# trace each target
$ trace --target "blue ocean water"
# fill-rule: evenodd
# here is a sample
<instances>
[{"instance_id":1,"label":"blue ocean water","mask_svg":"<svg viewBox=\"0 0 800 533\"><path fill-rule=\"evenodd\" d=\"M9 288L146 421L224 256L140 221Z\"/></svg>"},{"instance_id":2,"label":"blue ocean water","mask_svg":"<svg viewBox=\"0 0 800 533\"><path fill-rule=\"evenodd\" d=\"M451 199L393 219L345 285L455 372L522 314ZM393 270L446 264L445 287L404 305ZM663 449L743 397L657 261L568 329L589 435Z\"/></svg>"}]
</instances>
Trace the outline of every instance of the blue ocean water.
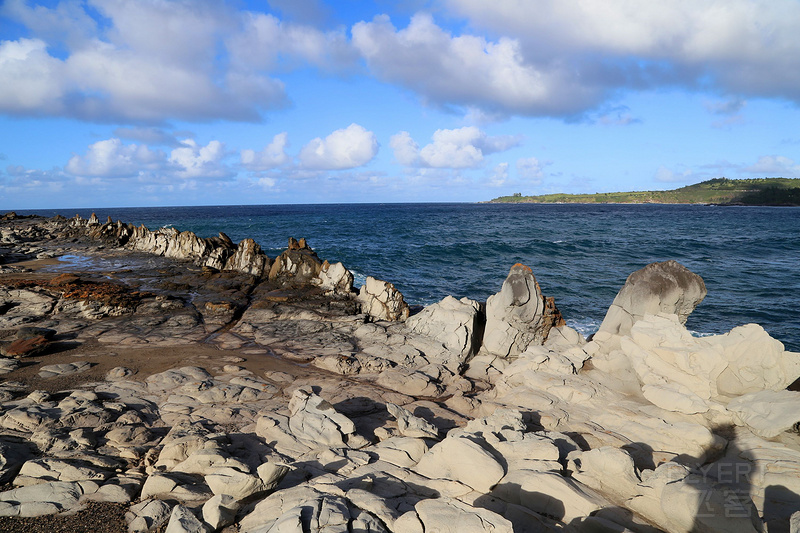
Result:
<instances>
[{"instance_id":1,"label":"blue ocean water","mask_svg":"<svg viewBox=\"0 0 800 533\"><path fill-rule=\"evenodd\" d=\"M531 267L545 295L553 297L569 324L586 334L594 331L629 274L651 262L675 259L704 278L709 294L689 319L687 327L698 333L723 333L738 325L756 321L791 350L800 351L800 208L724 207L673 205L393 204L299 205L142 208L105 208L94 210L103 221L106 216L154 229L167 224L208 238L222 230L235 241L253 237L272 258L285 248L288 236L305 237L321 258L344 263L356 276L357 285L367 275L394 282L411 304L427 305L449 295L483 300L499 290L511 266L518 261ZM39 215L90 216L92 209L36 211Z\"/></svg>"}]
</instances>

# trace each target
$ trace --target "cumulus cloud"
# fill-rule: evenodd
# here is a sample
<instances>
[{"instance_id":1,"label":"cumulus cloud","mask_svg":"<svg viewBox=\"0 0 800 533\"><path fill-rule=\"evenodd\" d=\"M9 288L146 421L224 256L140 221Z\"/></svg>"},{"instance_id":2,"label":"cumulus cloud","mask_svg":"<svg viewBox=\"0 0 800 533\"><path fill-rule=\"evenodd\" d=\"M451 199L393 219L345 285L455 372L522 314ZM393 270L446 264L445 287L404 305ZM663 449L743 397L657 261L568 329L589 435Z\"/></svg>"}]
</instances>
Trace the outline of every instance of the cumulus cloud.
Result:
<instances>
[{"instance_id":1,"label":"cumulus cloud","mask_svg":"<svg viewBox=\"0 0 800 533\"><path fill-rule=\"evenodd\" d=\"M64 81L68 76L64 63L48 55L46 43L38 39L23 39L16 41L0 41L0 79L4 80L0 87L0 111L21 115L59 114L64 108L62 100L65 96Z\"/></svg>"},{"instance_id":2,"label":"cumulus cloud","mask_svg":"<svg viewBox=\"0 0 800 533\"><path fill-rule=\"evenodd\" d=\"M440 168L474 168L479 166L483 163L485 155L506 150L519 145L521 141L520 137L507 135L495 136L488 136L485 132L474 126L455 129L439 129L432 136L433 142L420 149L417 143L413 140L408 132L402 131L390 138L390 145L394 151L395 159L401 164L408 166Z\"/></svg>"},{"instance_id":3,"label":"cumulus cloud","mask_svg":"<svg viewBox=\"0 0 800 533\"><path fill-rule=\"evenodd\" d=\"M505 185L509 178L509 165L506 161L495 166L489 181L489 185L495 187L499 187Z\"/></svg>"},{"instance_id":4,"label":"cumulus cloud","mask_svg":"<svg viewBox=\"0 0 800 533\"><path fill-rule=\"evenodd\" d=\"M356 56L343 30L324 32L306 25L283 23L271 15L237 10L232 4L206 0L183 2L100 0L86 3L62 2L53 7L31 6L20 0L9 0L2 7L2 15L26 28L34 38L0 41L0 103L0 111L21 115L56 115L100 122L126 121L160 123L175 119L196 121L221 120L259 121L264 111L285 106L289 102L283 82L274 77L272 70L294 62L301 66L311 64L329 70L353 67Z\"/></svg>"},{"instance_id":5,"label":"cumulus cloud","mask_svg":"<svg viewBox=\"0 0 800 533\"><path fill-rule=\"evenodd\" d=\"M260 171L267 170L278 167L287 163L290 159L285 150L288 144L288 134L284 132L274 136L272 141L262 150L258 152L250 149L241 150L241 162L246 169L253 171Z\"/></svg>"},{"instance_id":6,"label":"cumulus cloud","mask_svg":"<svg viewBox=\"0 0 800 533\"><path fill-rule=\"evenodd\" d=\"M166 156L163 152L150 150L147 146L134 144L124 145L120 139L113 138L107 140L99 141L89 146L87 153L82 156L77 154L71 157L64 169L69 173L77 176L90 177L132 177L149 170L157 170L163 168Z\"/></svg>"},{"instance_id":7,"label":"cumulus cloud","mask_svg":"<svg viewBox=\"0 0 800 533\"><path fill-rule=\"evenodd\" d=\"M318 170L334 170L354 168L367 164L374 158L378 150L378 142L374 133L354 123L344 129L340 129L333 132L324 139L320 138L315 138L302 148L299 155L300 164L303 168Z\"/></svg>"},{"instance_id":8,"label":"cumulus cloud","mask_svg":"<svg viewBox=\"0 0 800 533\"><path fill-rule=\"evenodd\" d=\"M796 20L800 20L800 4L790 0L733 0L723 3L712 0L677 0L668 2L581 0L499 0L493 3L480 0L445 0L449 15L462 15L476 34L454 35L436 24L429 14L417 14L405 29L396 29L385 15L352 27L353 43L364 57L371 71L381 79L413 89L426 101L445 106L476 107L492 113L571 117L582 115L622 91L676 86L738 96L782 97L800 103L800 42L796 37ZM500 36L491 41L480 34Z\"/></svg>"},{"instance_id":9,"label":"cumulus cloud","mask_svg":"<svg viewBox=\"0 0 800 533\"><path fill-rule=\"evenodd\" d=\"M692 181L697 181L696 175L692 170L688 169L681 171L674 171L662 165L657 170L654 177L657 182L668 183L686 183Z\"/></svg>"},{"instance_id":10,"label":"cumulus cloud","mask_svg":"<svg viewBox=\"0 0 800 533\"><path fill-rule=\"evenodd\" d=\"M531 157L527 158L521 158L517 160L516 165L517 174L519 179L529 184L537 185L541 183L544 175L543 168L548 163L542 163L535 157Z\"/></svg>"},{"instance_id":11,"label":"cumulus cloud","mask_svg":"<svg viewBox=\"0 0 800 533\"><path fill-rule=\"evenodd\" d=\"M66 173L73 176L83 178L144 178L160 181L167 181L208 178L225 179L234 176L233 170L225 164L224 158L228 156L223 143L214 139L204 146L191 139L182 140L168 155L163 151L154 149L142 144L124 144L118 137L92 143L84 155L73 154L63 169Z\"/></svg>"},{"instance_id":12,"label":"cumulus cloud","mask_svg":"<svg viewBox=\"0 0 800 533\"><path fill-rule=\"evenodd\" d=\"M181 141L182 146L173 150L168 158L173 167L175 175L180 178L227 178L233 176L234 172L221 161L226 155L224 144L216 140L211 141L203 147L191 139Z\"/></svg>"},{"instance_id":13,"label":"cumulus cloud","mask_svg":"<svg viewBox=\"0 0 800 533\"><path fill-rule=\"evenodd\" d=\"M761 175L768 177L800 177L800 164L797 164L793 159L783 156L768 155L759 157L756 163L745 168L745 172Z\"/></svg>"},{"instance_id":14,"label":"cumulus cloud","mask_svg":"<svg viewBox=\"0 0 800 533\"><path fill-rule=\"evenodd\" d=\"M420 13L412 17L408 28L397 30L386 15L376 17L373 21L356 23L352 29L352 42L365 59L371 71L379 78L411 88L430 101L443 105L473 106L492 111L527 114L566 114L578 112L598 102L600 96L595 88L587 87L577 82L568 68L556 62L545 69L526 61L517 39L503 37L493 43L480 36L466 35L454 36L437 25L430 14Z\"/></svg>"}]
</instances>

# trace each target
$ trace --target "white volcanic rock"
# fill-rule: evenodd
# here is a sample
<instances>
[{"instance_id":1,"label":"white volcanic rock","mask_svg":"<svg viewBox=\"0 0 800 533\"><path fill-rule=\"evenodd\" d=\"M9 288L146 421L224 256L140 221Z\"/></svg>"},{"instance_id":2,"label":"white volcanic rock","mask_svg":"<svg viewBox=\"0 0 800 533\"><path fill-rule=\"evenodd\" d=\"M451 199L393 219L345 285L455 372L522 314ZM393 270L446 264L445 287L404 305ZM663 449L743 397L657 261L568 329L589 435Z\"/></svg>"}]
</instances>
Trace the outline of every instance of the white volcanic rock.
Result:
<instances>
[{"instance_id":1,"label":"white volcanic rock","mask_svg":"<svg viewBox=\"0 0 800 533\"><path fill-rule=\"evenodd\" d=\"M212 377L207 371L199 367L184 367L179 369L171 369L161 373L148 376L146 380L149 390L157 392L172 389L187 383L203 381Z\"/></svg>"},{"instance_id":2,"label":"white volcanic rock","mask_svg":"<svg viewBox=\"0 0 800 533\"><path fill-rule=\"evenodd\" d=\"M239 501L245 500L257 495L262 494L273 488L276 483L272 487L268 487L260 477L246 473L231 467L216 467L204 476L204 480L214 494L219 495L225 494L233 497Z\"/></svg>"},{"instance_id":3,"label":"white volcanic rock","mask_svg":"<svg viewBox=\"0 0 800 533\"><path fill-rule=\"evenodd\" d=\"M380 460L404 468L414 466L429 449L427 444L422 438L398 437L391 437L369 448L370 453L376 454Z\"/></svg>"},{"instance_id":4,"label":"white volcanic rock","mask_svg":"<svg viewBox=\"0 0 800 533\"><path fill-rule=\"evenodd\" d=\"M486 308L486 327L483 340L483 349L491 354L503 357L515 356L523 352L531 345L540 345L544 343L552 327L563 325L563 319L551 299L545 298L530 268L521 264L515 264L511 269L500 291L487 299Z\"/></svg>"},{"instance_id":5,"label":"white volcanic rock","mask_svg":"<svg viewBox=\"0 0 800 533\"><path fill-rule=\"evenodd\" d=\"M393 284L368 276L365 283L361 288L359 292L358 298L361 303L363 312L376 319L393 321L407 319L409 315L409 308L403 298L402 294L397 290Z\"/></svg>"},{"instance_id":6,"label":"white volcanic rock","mask_svg":"<svg viewBox=\"0 0 800 533\"><path fill-rule=\"evenodd\" d=\"M139 493L145 478L145 474L139 469L133 469L107 480L95 493L83 496L81 502L85 500L98 501L117 503L127 503L132 501Z\"/></svg>"},{"instance_id":7,"label":"white volcanic rock","mask_svg":"<svg viewBox=\"0 0 800 533\"><path fill-rule=\"evenodd\" d=\"M125 515L129 533L143 533L156 530L170 519L171 513L171 506L163 501L156 499L144 499L143 501L130 507L129 511Z\"/></svg>"},{"instance_id":8,"label":"white volcanic rock","mask_svg":"<svg viewBox=\"0 0 800 533\"><path fill-rule=\"evenodd\" d=\"M12 358L0 357L0 374L5 374L13 371L17 369L21 364L19 360Z\"/></svg>"},{"instance_id":9,"label":"white volcanic rock","mask_svg":"<svg viewBox=\"0 0 800 533\"><path fill-rule=\"evenodd\" d=\"M755 434L765 438L772 438L788 430L797 429L800 424L800 393L786 390L767 390L746 394L730 401L727 406L728 410L734 412L740 424L749 427Z\"/></svg>"},{"instance_id":10,"label":"white volcanic rock","mask_svg":"<svg viewBox=\"0 0 800 533\"><path fill-rule=\"evenodd\" d=\"M588 516L600 509L609 505L609 502L593 491L558 473L527 470L512 470L504 477L491 492L492 496L513 504L522 506L539 514L555 518L567 523L577 518Z\"/></svg>"},{"instance_id":11,"label":"white volcanic rock","mask_svg":"<svg viewBox=\"0 0 800 533\"><path fill-rule=\"evenodd\" d=\"M113 474L103 469L96 468L84 461L70 461L51 458L40 458L27 461L22 465L19 473L12 483L17 486L24 486L53 481L63 481L67 482L82 481L89 481L102 482Z\"/></svg>"},{"instance_id":12,"label":"white volcanic rock","mask_svg":"<svg viewBox=\"0 0 800 533\"><path fill-rule=\"evenodd\" d=\"M354 275L340 262L332 264L325 260L321 266L318 276L314 281L328 294L343 295L350 295L353 291Z\"/></svg>"},{"instance_id":13,"label":"white volcanic rock","mask_svg":"<svg viewBox=\"0 0 800 533\"><path fill-rule=\"evenodd\" d=\"M639 494L639 481L632 457L622 449L607 446L587 451L576 451L569 454L570 464L575 467L571 477L577 481L603 494L610 495L617 501L625 501Z\"/></svg>"},{"instance_id":14,"label":"white volcanic rock","mask_svg":"<svg viewBox=\"0 0 800 533\"><path fill-rule=\"evenodd\" d=\"M47 315L54 307L56 300L50 296L33 290L23 289L10 289L0 288L0 307L9 307L3 314L0 321L4 328L6 324L11 325L15 325L14 318L23 317L41 317Z\"/></svg>"},{"instance_id":15,"label":"white volcanic rock","mask_svg":"<svg viewBox=\"0 0 800 533\"><path fill-rule=\"evenodd\" d=\"M106 374L105 379L108 381L115 381L125 379L135 374L135 371L129 368L120 366L110 369Z\"/></svg>"},{"instance_id":16,"label":"white volcanic rock","mask_svg":"<svg viewBox=\"0 0 800 533\"><path fill-rule=\"evenodd\" d=\"M176 505L172 510L169 521L164 533L208 533L208 528L188 508L182 505Z\"/></svg>"},{"instance_id":17,"label":"white volcanic rock","mask_svg":"<svg viewBox=\"0 0 800 533\"><path fill-rule=\"evenodd\" d=\"M390 402L386 404L388 412L397 420L398 426L398 430L401 436L408 437L431 438L438 439L438 428L425 420L415 416L407 410Z\"/></svg>"},{"instance_id":18,"label":"white volcanic rock","mask_svg":"<svg viewBox=\"0 0 800 533\"><path fill-rule=\"evenodd\" d=\"M270 265L270 260L263 252L261 248L253 239L248 238L241 241L238 245L235 251L227 260L224 269L241 272L253 275L257 277L261 277L269 273Z\"/></svg>"},{"instance_id":19,"label":"white volcanic rock","mask_svg":"<svg viewBox=\"0 0 800 533\"><path fill-rule=\"evenodd\" d=\"M680 323L676 315L650 315L640 319L631 329L629 336L620 337L620 345L643 387L644 396L661 408L690 414L707 411L714 402L724 402L727 398L764 390L781 390L793 382L800 374L800 355L784 351L782 344L769 336L759 325L740 326L726 334L700 338L693 337Z\"/></svg>"},{"instance_id":20,"label":"white volcanic rock","mask_svg":"<svg viewBox=\"0 0 800 533\"><path fill-rule=\"evenodd\" d=\"M386 370L380 373L377 380L378 384L384 387L410 396L425 397L437 397L441 396L445 393L445 389L441 384L437 383L429 376L421 372L402 368L395 368Z\"/></svg>"},{"instance_id":21,"label":"white volcanic rock","mask_svg":"<svg viewBox=\"0 0 800 533\"><path fill-rule=\"evenodd\" d=\"M330 531L366 531L378 533L389 532L374 515L355 506L350 506L346 498L338 494L329 494L312 487L302 485L292 488L276 492L258 503L249 514L240 521L240 533L301 531L315 533L324 533Z\"/></svg>"},{"instance_id":22,"label":"white volcanic rock","mask_svg":"<svg viewBox=\"0 0 800 533\"><path fill-rule=\"evenodd\" d=\"M210 526L212 530L216 531L234 523L236 515L242 506L236 499L229 495L220 494L215 496L210 499L203 505L202 510L203 521Z\"/></svg>"},{"instance_id":23,"label":"white volcanic rock","mask_svg":"<svg viewBox=\"0 0 800 533\"><path fill-rule=\"evenodd\" d=\"M196 476L174 473L151 473L143 485L140 497L142 499L154 498L163 499L174 499L180 501L205 501L214 495L206 484L199 481Z\"/></svg>"},{"instance_id":24,"label":"white volcanic rock","mask_svg":"<svg viewBox=\"0 0 800 533\"><path fill-rule=\"evenodd\" d=\"M0 493L0 516L38 516L55 513L61 511L71 509L76 506L81 496L95 492L98 488L97 484L91 481L75 482L52 481L44 483L17 488Z\"/></svg>"},{"instance_id":25,"label":"white volcanic rock","mask_svg":"<svg viewBox=\"0 0 800 533\"><path fill-rule=\"evenodd\" d=\"M86 371L90 369L92 365L90 362L84 361L79 361L72 363L65 363L41 366L38 376L42 378L49 378L67 375Z\"/></svg>"},{"instance_id":26,"label":"white volcanic rock","mask_svg":"<svg viewBox=\"0 0 800 533\"><path fill-rule=\"evenodd\" d=\"M457 437L448 437L431 448L420 460L414 469L418 473L432 479L442 478L455 480L465 484L480 492L487 493L505 474L503 467L494 456L470 439Z\"/></svg>"},{"instance_id":27,"label":"white volcanic rock","mask_svg":"<svg viewBox=\"0 0 800 533\"><path fill-rule=\"evenodd\" d=\"M441 343L447 350L458 354L458 362L463 363L469 360L479 349L476 336L482 334L484 326L484 319L478 302L464 298L458 300L448 295L443 300L427 307L417 314L407 319L406 324L412 331L432 338Z\"/></svg>"},{"instance_id":28,"label":"white volcanic rock","mask_svg":"<svg viewBox=\"0 0 800 533\"><path fill-rule=\"evenodd\" d=\"M685 324L688 316L704 298L707 292L702 278L674 260L658 263L652 263L630 275L612 303L598 331L622 335L627 334L635 323L646 315L655 315L661 313L677 315L681 324Z\"/></svg>"},{"instance_id":29,"label":"white volcanic rock","mask_svg":"<svg viewBox=\"0 0 800 533\"><path fill-rule=\"evenodd\" d=\"M672 531L682 532L709 531L732 533L754 533L762 529L761 521L752 502L738 494L732 499L729 488L711 481L699 475L691 474L679 481L666 484L661 495L661 506L666 512L667 520L664 524Z\"/></svg>"},{"instance_id":30,"label":"white volcanic rock","mask_svg":"<svg viewBox=\"0 0 800 533\"><path fill-rule=\"evenodd\" d=\"M489 510L470 506L460 501L449 498L424 499L416 504L413 510L401 516L394 524L394 530L410 533L422 533L426 532L449 533L476 532L495 533L511 533L515 531L511 522L503 517Z\"/></svg>"},{"instance_id":31,"label":"white volcanic rock","mask_svg":"<svg viewBox=\"0 0 800 533\"><path fill-rule=\"evenodd\" d=\"M314 393L298 388L293 394L288 406L291 414L289 420L289 428L294 436L300 441L311 448L316 448L322 446L332 447L339 446L346 446L348 440L355 432L355 426L351 420L344 415L338 412L326 401Z\"/></svg>"}]
</instances>

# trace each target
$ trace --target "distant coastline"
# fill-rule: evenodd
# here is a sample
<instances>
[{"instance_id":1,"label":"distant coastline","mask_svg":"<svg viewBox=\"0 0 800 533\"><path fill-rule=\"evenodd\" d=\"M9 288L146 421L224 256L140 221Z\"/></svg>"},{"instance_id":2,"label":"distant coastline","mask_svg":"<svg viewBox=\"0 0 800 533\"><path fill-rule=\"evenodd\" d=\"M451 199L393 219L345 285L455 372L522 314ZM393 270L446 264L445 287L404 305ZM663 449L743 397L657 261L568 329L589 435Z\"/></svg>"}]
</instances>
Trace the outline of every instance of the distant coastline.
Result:
<instances>
[{"instance_id":1,"label":"distant coastline","mask_svg":"<svg viewBox=\"0 0 800 533\"><path fill-rule=\"evenodd\" d=\"M800 179L785 178L737 179L718 178L667 191L641 191L583 194L570 194L562 193L534 196L524 196L520 193L491 199L490 203L604 204L686 204L732 206L800 206Z\"/></svg>"}]
</instances>

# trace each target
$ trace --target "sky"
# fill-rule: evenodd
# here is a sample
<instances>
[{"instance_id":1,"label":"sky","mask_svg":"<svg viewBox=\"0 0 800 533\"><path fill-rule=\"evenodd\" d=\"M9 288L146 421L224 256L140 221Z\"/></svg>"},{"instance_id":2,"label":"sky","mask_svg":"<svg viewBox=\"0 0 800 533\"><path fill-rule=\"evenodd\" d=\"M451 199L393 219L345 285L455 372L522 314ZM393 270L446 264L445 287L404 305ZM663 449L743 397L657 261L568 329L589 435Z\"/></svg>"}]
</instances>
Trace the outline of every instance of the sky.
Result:
<instances>
[{"instance_id":1,"label":"sky","mask_svg":"<svg viewBox=\"0 0 800 533\"><path fill-rule=\"evenodd\" d=\"M512 194L582 193L671 189L713 178L800 177L800 0L359 0L273 0L251 1L195 0L70 0L47 2L0 0L0 210L57 208L377 202L475 202Z\"/></svg>"}]
</instances>

